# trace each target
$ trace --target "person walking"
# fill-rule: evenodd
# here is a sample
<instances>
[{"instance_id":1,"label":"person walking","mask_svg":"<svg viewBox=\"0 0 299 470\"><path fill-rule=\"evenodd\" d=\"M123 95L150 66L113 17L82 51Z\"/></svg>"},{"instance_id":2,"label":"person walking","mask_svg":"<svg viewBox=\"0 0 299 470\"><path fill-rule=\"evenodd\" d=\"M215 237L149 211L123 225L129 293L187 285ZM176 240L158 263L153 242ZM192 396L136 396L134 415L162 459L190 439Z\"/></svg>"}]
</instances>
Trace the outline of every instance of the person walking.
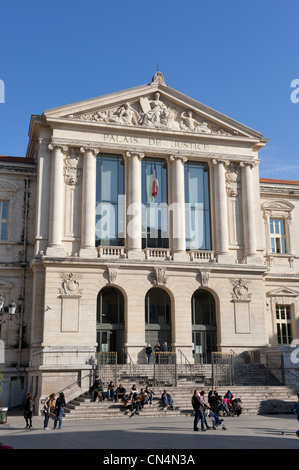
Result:
<instances>
[{"instance_id":1,"label":"person walking","mask_svg":"<svg viewBox=\"0 0 299 470\"><path fill-rule=\"evenodd\" d=\"M209 392L208 395L208 402L211 408L214 413L217 413L219 406L219 399L218 394L214 385L212 388Z\"/></svg>"},{"instance_id":2,"label":"person walking","mask_svg":"<svg viewBox=\"0 0 299 470\"><path fill-rule=\"evenodd\" d=\"M195 414L194 417L193 430L195 431L199 431L198 425L199 421L202 417L202 412L201 414L202 406L199 392L196 388L192 397L191 403Z\"/></svg>"},{"instance_id":3,"label":"person walking","mask_svg":"<svg viewBox=\"0 0 299 470\"><path fill-rule=\"evenodd\" d=\"M45 402L44 409L44 430L49 430L48 424L50 415L54 412L55 402L55 393L52 393L49 397L47 401Z\"/></svg>"},{"instance_id":4,"label":"person walking","mask_svg":"<svg viewBox=\"0 0 299 470\"><path fill-rule=\"evenodd\" d=\"M147 358L147 363L150 364L152 351L152 348L150 344L148 344L145 350Z\"/></svg>"},{"instance_id":5,"label":"person walking","mask_svg":"<svg viewBox=\"0 0 299 470\"><path fill-rule=\"evenodd\" d=\"M61 429L62 427L62 420L63 416L64 408L66 404L65 397L63 392L60 392L55 404L55 413L54 428L52 429L56 429L58 421L59 425L58 429Z\"/></svg>"},{"instance_id":6,"label":"person walking","mask_svg":"<svg viewBox=\"0 0 299 470\"><path fill-rule=\"evenodd\" d=\"M27 393L25 404L24 412L24 416L26 423L25 429L28 428L32 428L32 421L34 404L32 395L31 393Z\"/></svg>"},{"instance_id":7,"label":"person walking","mask_svg":"<svg viewBox=\"0 0 299 470\"><path fill-rule=\"evenodd\" d=\"M200 394L200 399L202 407L201 414L201 431L205 431L204 425L205 427L206 425L206 429L210 429L212 428L208 426L205 413L205 408L210 408L210 405L206 404L205 401L205 391L201 391Z\"/></svg>"}]
</instances>

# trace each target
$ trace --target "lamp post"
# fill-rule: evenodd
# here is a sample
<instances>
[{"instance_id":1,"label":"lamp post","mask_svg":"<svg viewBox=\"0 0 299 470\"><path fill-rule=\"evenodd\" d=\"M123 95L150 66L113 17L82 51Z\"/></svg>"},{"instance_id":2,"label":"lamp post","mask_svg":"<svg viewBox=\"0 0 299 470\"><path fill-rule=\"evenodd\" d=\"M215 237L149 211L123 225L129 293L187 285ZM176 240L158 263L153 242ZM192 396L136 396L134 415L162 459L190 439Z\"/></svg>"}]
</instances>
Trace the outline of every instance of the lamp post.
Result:
<instances>
[{"instance_id":1,"label":"lamp post","mask_svg":"<svg viewBox=\"0 0 299 470\"><path fill-rule=\"evenodd\" d=\"M14 300L11 301L8 306L4 306L5 301L4 297L0 294L0 325L6 323L8 319L4 319L6 314L8 314L9 317L8 318L9 321L13 320L14 316L16 311L17 305L14 301Z\"/></svg>"}]
</instances>

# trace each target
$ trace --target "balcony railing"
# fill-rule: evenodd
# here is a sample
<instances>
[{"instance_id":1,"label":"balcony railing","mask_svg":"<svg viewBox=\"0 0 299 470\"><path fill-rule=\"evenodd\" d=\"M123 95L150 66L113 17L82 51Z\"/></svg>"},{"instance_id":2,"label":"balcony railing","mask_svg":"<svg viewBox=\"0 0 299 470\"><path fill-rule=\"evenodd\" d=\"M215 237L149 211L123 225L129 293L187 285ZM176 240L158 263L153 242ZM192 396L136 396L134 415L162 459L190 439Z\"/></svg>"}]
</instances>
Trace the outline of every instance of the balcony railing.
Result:
<instances>
[{"instance_id":1,"label":"balcony railing","mask_svg":"<svg viewBox=\"0 0 299 470\"><path fill-rule=\"evenodd\" d=\"M125 253L125 249L124 247L110 246L99 246L98 248L97 246L98 256L100 258L110 258L114 257L119 258L124 258L126 257Z\"/></svg>"},{"instance_id":2,"label":"balcony railing","mask_svg":"<svg viewBox=\"0 0 299 470\"><path fill-rule=\"evenodd\" d=\"M193 261L208 262L213 261L215 260L214 253L213 251L201 250L193 250L189 252L190 260Z\"/></svg>"},{"instance_id":3,"label":"balcony railing","mask_svg":"<svg viewBox=\"0 0 299 470\"><path fill-rule=\"evenodd\" d=\"M145 259L158 259L171 260L172 258L169 249L157 248L146 248L145 250L144 248L145 255Z\"/></svg>"},{"instance_id":4,"label":"balcony railing","mask_svg":"<svg viewBox=\"0 0 299 470\"><path fill-rule=\"evenodd\" d=\"M113 246L97 246L98 258L126 258L126 251L125 247ZM162 248L146 248L143 250L145 255L145 260L172 260L172 254L170 249ZM214 252L205 250L193 250L188 252L191 261L198 262L206 262L215 261Z\"/></svg>"}]
</instances>

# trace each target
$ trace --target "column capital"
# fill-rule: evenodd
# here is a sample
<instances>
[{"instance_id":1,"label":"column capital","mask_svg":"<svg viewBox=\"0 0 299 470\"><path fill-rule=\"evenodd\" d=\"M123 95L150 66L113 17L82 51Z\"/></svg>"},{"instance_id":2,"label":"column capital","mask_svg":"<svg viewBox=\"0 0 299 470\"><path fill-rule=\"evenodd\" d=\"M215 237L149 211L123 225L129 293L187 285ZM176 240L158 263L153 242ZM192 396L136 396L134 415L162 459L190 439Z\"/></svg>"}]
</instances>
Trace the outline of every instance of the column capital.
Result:
<instances>
[{"instance_id":1,"label":"column capital","mask_svg":"<svg viewBox=\"0 0 299 470\"><path fill-rule=\"evenodd\" d=\"M241 161L240 164L241 169L243 167L250 167L251 169L257 166L258 166L259 162L255 161Z\"/></svg>"},{"instance_id":2,"label":"column capital","mask_svg":"<svg viewBox=\"0 0 299 470\"><path fill-rule=\"evenodd\" d=\"M146 155L142 152L134 151L126 151L126 153L125 151L123 155L124 157L125 158L136 157L141 161L145 156Z\"/></svg>"},{"instance_id":3,"label":"column capital","mask_svg":"<svg viewBox=\"0 0 299 470\"><path fill-rule=\"evenodd\" d=\"M90 152L92 153L94 157L100 152L100 149L97 147L87 146L84 146L80 147L80 152L84 154L89 151Z\"/></svg>"},{"instance_id":4,"label":"column capital","mask_svg":"<svg viewBox=\"0 0 299 470\"><path fill-rule=\"evenodd\" d=\"M230 161L226 159L222 158L215 158L212 160L212 164L215 165L222 164L226 166L229 166L230 165Z\"/></svg>"},{"instance_id":5,"label":"column capital","mask_svg":"<svg viewBox=\"0 0 299 470\"><path fill-rule=\"evenodd\" d=\"M170 155L169 157L170 161L182 160L182 163L186 163L184 162L188 161L188 157L187 157L183 155Z\"/></svg>"},{"instance_id":6,"label":"column capital","mask_svg":"<svg viewBox=\"0 0 299 470\"><path fill-rule=\"evenodd\" d=\"M63 152L67 152L69 149L69 147L65 144L53 142L50 142L48 146L49 151L50 150L54 150L56 148L60 148Z\"/></svg>"}]
</instances>

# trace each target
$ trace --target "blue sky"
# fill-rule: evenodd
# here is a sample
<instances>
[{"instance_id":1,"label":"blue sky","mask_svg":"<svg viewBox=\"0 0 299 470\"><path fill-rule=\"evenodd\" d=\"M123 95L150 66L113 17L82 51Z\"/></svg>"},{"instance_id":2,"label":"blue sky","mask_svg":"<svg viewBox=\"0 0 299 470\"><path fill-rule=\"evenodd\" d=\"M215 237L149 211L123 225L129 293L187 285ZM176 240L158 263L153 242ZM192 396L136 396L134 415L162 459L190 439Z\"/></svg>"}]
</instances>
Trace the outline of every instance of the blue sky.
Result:
<instances>
[{"instance_id":1,"label":"blue sky","mask_svg":"<svg viewBox=\"0 0 299 470\"><path fill-rule=\"evenodd\" d=\"M159 69L163 74L168 85L193 98L262 133L269 141L260 154L260 177L299 180L299 144L298 140L299 104L291 102L291 82L299 77L299 0L212 0L163 0L146 2L142 0L79 1L53 0L46 2L34 0L3 1L0 13L0 79L5 83L5 102L0 104L0 155L24 156L27 148L30 114L40 114L46 109L149 83L159 64Z\"/></svg>"}]
</instances>

